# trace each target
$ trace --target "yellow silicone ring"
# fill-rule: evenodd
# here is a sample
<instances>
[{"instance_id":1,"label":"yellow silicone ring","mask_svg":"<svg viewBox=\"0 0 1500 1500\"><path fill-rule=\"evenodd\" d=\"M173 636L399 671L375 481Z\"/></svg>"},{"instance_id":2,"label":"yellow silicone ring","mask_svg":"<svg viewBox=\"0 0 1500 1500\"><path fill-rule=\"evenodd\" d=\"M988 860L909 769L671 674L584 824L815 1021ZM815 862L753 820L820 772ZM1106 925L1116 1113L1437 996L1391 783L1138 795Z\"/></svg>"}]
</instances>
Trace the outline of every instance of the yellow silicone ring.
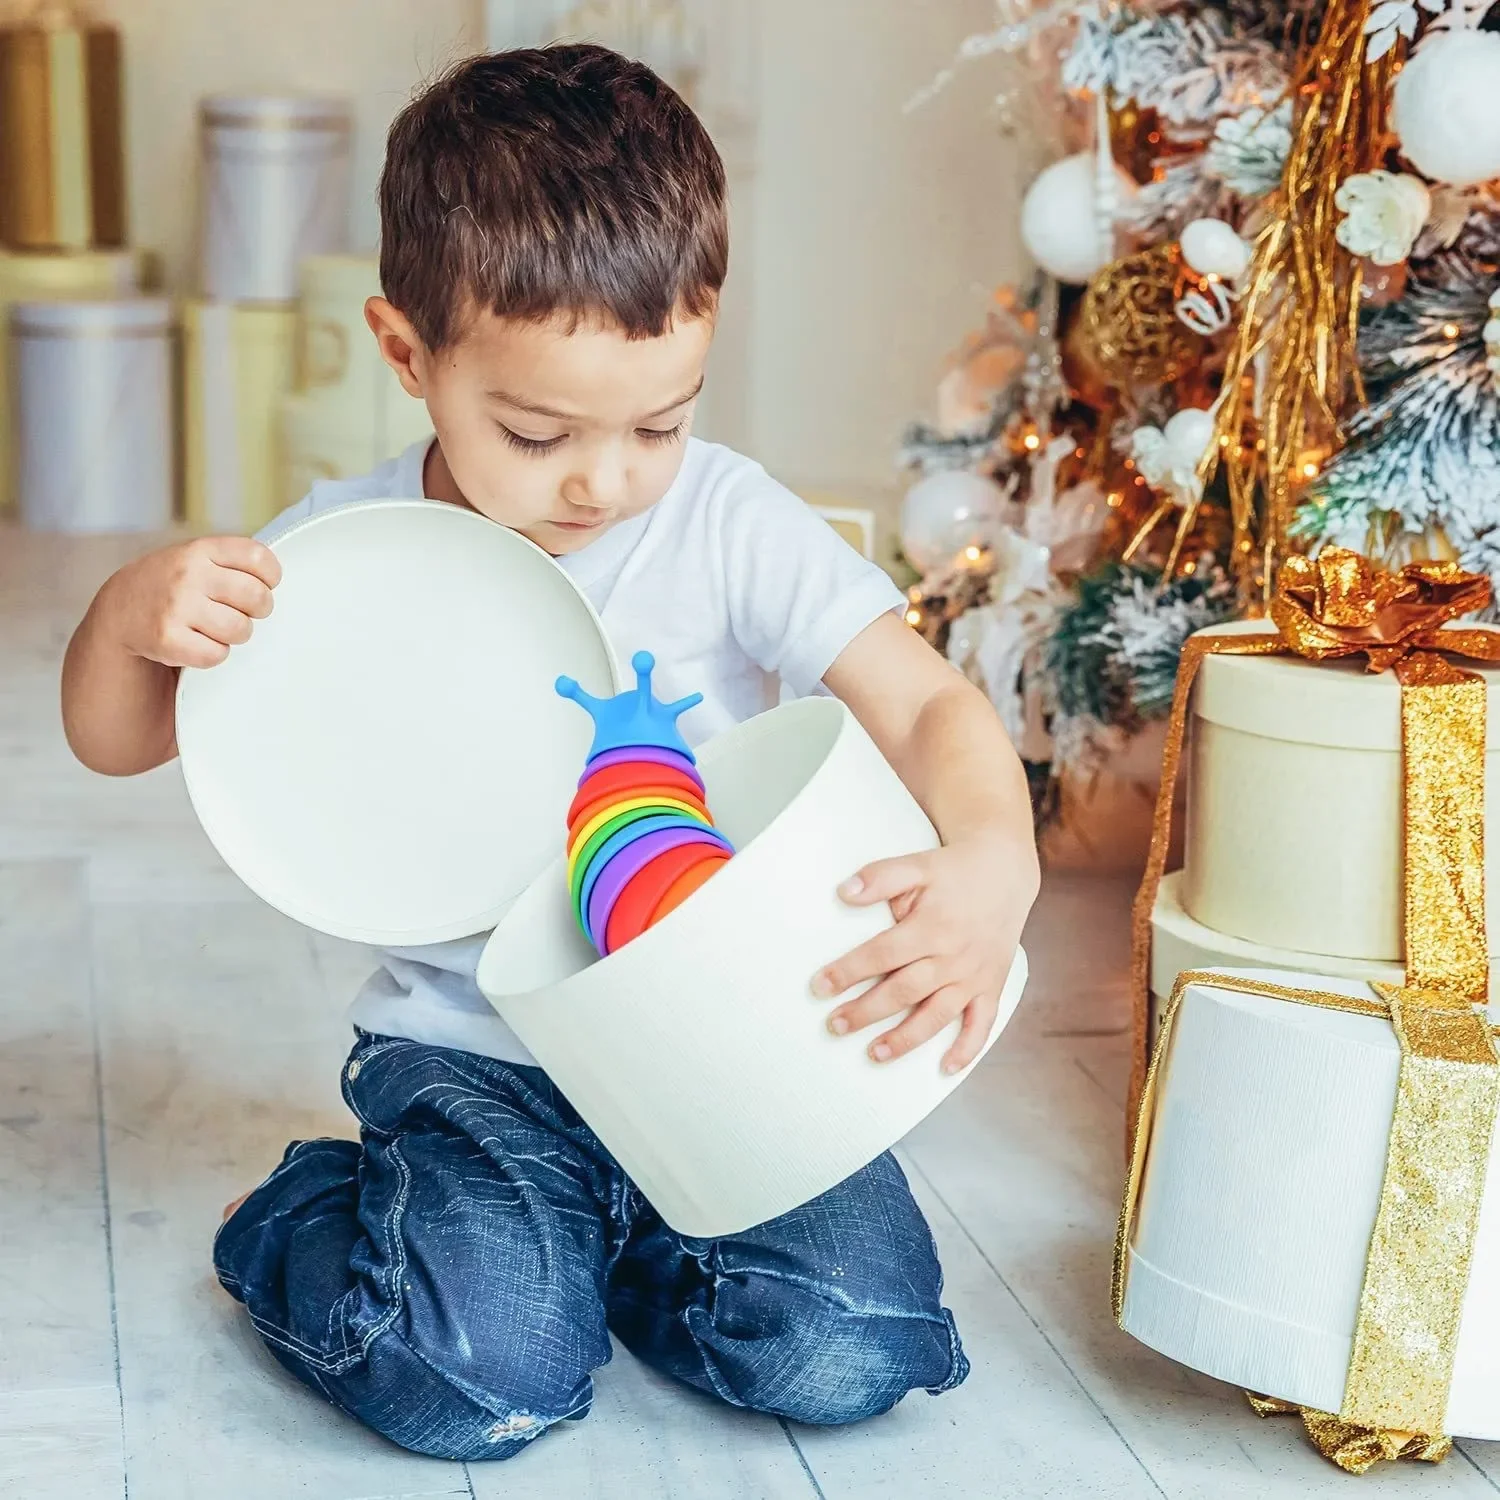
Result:
<instances>
[{"instance_id":1,"label":"yellow silicone ring","mask_svg":"<svg viewBox=\"0 0 1500 1500\"><path fill-rule=\"evenodd\" d=\"M568 874L570 883L578 854L594 832L607 822L624 812L642 808L659 807L681 812L703 822L703 811L685 801L665 796L651 796L623 800L612 804L580 827L568 847Z\"/></svg>"}]
</instances>

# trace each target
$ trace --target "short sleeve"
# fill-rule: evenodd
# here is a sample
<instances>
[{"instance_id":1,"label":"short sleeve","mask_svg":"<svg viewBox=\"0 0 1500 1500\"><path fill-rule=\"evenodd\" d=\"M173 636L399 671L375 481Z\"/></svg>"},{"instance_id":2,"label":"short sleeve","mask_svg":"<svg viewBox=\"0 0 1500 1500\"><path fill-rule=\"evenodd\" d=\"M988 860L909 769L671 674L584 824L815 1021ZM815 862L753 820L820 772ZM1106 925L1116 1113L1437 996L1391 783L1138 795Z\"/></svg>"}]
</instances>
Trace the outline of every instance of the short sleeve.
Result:
<instances>
[{"instance_id":1,"label":"short sleeve","mask_svg":"<svg viewBox=\"0 0 1500 1500\"><path fill-rule=\"evenodd\" d=\"M722 494L721 543L730 626L741 649L765 671L776 674L799 697L815 692L825 674L855 637L880 616L904 607L905 598L887 574L852 548L812 508L756 466L748 466Z\"/></svg>"}]
</instances>

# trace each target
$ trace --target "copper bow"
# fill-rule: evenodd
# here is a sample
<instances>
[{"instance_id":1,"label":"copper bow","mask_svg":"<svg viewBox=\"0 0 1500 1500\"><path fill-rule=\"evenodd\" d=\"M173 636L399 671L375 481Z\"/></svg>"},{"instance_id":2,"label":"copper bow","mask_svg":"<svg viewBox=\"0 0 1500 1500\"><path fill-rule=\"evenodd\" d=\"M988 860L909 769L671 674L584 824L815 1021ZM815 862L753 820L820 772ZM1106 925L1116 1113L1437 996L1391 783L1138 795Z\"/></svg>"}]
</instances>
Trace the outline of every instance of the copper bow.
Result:
<instances>
[{"instance_id":1,"label":"copper bow","mask_svg":"<svg viewBox=\"0 0 1500 1500\"><path fill-rule=\"evenodd\" d=\"M1315 559L1293 556L1283 566L1269 613L1284 646L1302 657L1321 661L1365 652L1371 671L1387 670L1417 651L1433 649L1490 660L1496 658L1492 632L1445 630L1449 622L1485 608L1492 599L1490 578L1462 571L1451 563L1415 562L1392 574L1362 555L1340 548L1328 548Z\"/></svg>"}]
</instances>

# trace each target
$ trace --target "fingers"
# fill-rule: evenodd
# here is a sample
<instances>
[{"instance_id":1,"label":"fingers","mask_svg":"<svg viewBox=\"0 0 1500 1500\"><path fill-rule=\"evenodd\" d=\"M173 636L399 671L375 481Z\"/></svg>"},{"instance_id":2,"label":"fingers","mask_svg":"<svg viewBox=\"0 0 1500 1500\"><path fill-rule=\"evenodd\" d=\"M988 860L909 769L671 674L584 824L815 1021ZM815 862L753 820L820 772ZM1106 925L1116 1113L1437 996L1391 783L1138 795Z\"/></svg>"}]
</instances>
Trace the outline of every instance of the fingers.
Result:
<instances>
[{"instance_id":1,"label":"fingers","mask_svg":"<svg viewBox=\"0 0 1500 1500\"><path fill-rule=\"evenodd\" d=\"M836 1035L856 1031L892 1016L902 1014L927 998L939 987L940 971L936 961L925 958L909 964L888 976L855 1000L838 1008L828 1018L829 1027Z\"/></svg>"},{"instance_id":2,"label":"fingers","mask_svg":"<svg viewBox=\"0 0 1500 1500\"><path fill-rule=\"evenodd\" d=\"M251 538L228 536L202 539L201 548L209 559L220 566L252 575L269 589L273 589L281 582L282 572L280 563L273 551L264 544Z\"/></svg>"},{"instance_id":3,"label":"fingers","mask_svg":"<svg viewBox=\"0 0 1500 1500\"><path fill-rule=\"evenodd\" d=\"M186 623L195 631L226 648L245 644L251 637L254 623L247 615L234 608L210 599L203 599Z\"/></svg>"},{"instance_id":4,"label":"fingers","mask_svg":"<svg viewBox=\"0 0 1500 1500\"><path fill-rule=\"evenodd\" d=\"M964 1012L959 1035L943 1059L943 1071L948 1074L958 1073L971 1064L979 1054L993 1027L998 1008L998 999L981 998L972 1000Z\"/></svg>"},{"instance_id":5,"label":"fingers","mask_svg":"<svg viewBox=\"0 0 1500 1500\"><path fill-rule=\"evenodd\" d=\"M252 619L263 619L269 616L273 607L273 595L270 587L258 576L231 568L215 567L206 583L207 597Z\"/></svg>"},{"instance_id":6,"label":"fingers","mask_svg":"<svg viewBox=\"0 0 1500 1500\"><path fill-rule=\"evenodd\" d=\"M839 888L839 895L848 904L862 906L891 901L921 885L926 875L924 856L916 855L875 862L859 871Z\"/></svg>"},{"instance_id":7,"label":"fingers","mask_svg":"<svg viewBox=\"0 0 1500 1500\"><path fill-rule=\"evenodd\" d=\"M812 993L819 998L832 998L867 980L882 978L926 955L930 950L930 943L924 944L924 935L909 923L898 923L869 940L820 972L812 981Z\"/></svg>"},{"instance_id":8,"label":"fingers","mask_svg":"<svg viewBox=\"0 0 1500 1500\"><path fill-rule=\"evenodd\" d=\"M152 652L150 658L170 667L206 669L220 665L229 655L229 646L192 629L179 627L169 632L158 649Z\"/></svg>"},{"instance_id":9,"label":"fingers","mask_svg":"<svg viewBox=\"0 0 1500 1500\"><path fill-rule=\"evenodd\" d=\"M887 1062L902 1056L934 1037L956 1019L970 1002L970 993L966 988L950 985L932 995L914 1010L897 1026L876 1039L868 1049L872 1059L878 1062ZM991 1003L991 1016L996 1007Z\"/></svg>"}]
</instances>

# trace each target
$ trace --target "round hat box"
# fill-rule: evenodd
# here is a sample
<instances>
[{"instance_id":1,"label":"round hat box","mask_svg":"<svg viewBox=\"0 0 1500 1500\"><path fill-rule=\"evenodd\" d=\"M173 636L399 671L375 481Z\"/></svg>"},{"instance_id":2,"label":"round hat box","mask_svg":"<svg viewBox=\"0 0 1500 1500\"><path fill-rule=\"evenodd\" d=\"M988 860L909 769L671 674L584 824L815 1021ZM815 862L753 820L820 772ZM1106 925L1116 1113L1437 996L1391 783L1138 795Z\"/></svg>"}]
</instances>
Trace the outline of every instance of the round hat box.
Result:
<instances>
[{"instance_id":1,"label":"round hat box","mask_svg":"<svg viewBox=\"0 0 1500 1500\"><path fill-rule=\"evenodd\" d=\"M1193 1369L1253 1391L1328 1413L1341 1410L1370 1242L1382 1189L1401 1053L1389 1020L1192 983L1185 988L1157 1085L1144 1171L1127 1258L1121 1326L1144 1344ZM1457 1341L1444 1432L1456 1437L1500 1438L1500 1199L1493 1144ZM1224 975L1372 1000L1369 986L1346 978L1234 967Z\"/></svg>"},{"instance_id":2,"label":"round hat box","mask_svg":"<svg viewBox=\"0 0 1500 1500\"><path fill-rule=\"evenodd\" d=\"M835 699L815 697L785 703L713 739L697 755L709 808L737 854L675 912L602 960L575 923L564 861L557 861L509 912L485 948L478 974L480 987L668 1223L684 1234L717 1238L775 1218L833 1187L897 1142L956 1087L963 1075L944 1076L939 1064L959 1025L891 1064L870 1061L862 1037L833 1037L808 986L818 969L890 926L889 908L849 908L835 895L838 885L867 863L936 846L933 827L851 713ZM1026 975L1025 954L1018 954L985 1049L995 1041L1018 1003Z\"/></svg>"},{"instance_id":3,"label":"round hat box","mask_svg":"<svg viewBox=\"0 0 1500 1500\"><path fill-rule=\"evenodd\" d=\"M250 888L293 918L333 935L390 946L415 946L495 929L479 962L479 987L665 1219L685 1235L723 1237L780 1215L830 1189L896 1143L963 1080L940 1070L958 1023L895 1063L873 1064L865 1049L872 1033L834 1038L809 987L815 972L891 924L889 907L849 907L835 889L867 862L935 846L933 827L851 713L832 697L792 701L718 736L696 752L712 817L738 851L717 873L656 925L601 960L576 924L566 879L567 813L590 749L590 718L555 692L556 677L570 675L595 697L622 691L625 679L596 614L563 569L522 537L467 510L428 501L374 501L322 513L273 540L284 570L274 612L220 668L182 674L177 735L192 804L221 855ZM1003 1030L1020 997L1027 965L1019 953L986 1046Z\"/></svg>"}]
</instances>

